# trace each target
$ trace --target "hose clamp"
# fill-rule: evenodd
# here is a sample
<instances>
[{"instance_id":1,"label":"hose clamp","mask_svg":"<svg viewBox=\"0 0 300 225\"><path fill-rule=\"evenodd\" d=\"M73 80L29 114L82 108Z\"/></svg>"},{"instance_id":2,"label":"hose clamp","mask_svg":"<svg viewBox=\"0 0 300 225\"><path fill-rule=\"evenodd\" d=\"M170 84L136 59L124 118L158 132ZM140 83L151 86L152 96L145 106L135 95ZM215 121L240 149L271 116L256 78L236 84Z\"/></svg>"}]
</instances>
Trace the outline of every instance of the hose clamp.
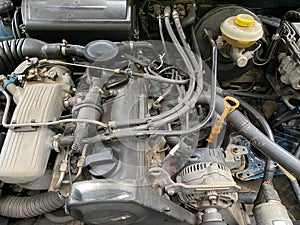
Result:
<instances>
[{"instance_id":1,"label":"hose clamp","mask_svg":"<svg viewBox=\"0 0 300 225\"><path fill-rule=\"evenodd\" d=\"M61 48L61 54L64 56L68 55L66 53L66 48L68 43L67 42L64 38L62 41Z\"/></svg>"},{"instance_id":2,"label":"hose clamp","mask_svg":"<svg viewBox=\"0 0 300 225\"><path fill-rule=\"evenodd\" d=\"M18 76L15 74L11 74L7 76L9 78L3 82L3 88L6 89L6 87L10 84L16 84L17 86L18 82Z\"/></svg>"}]
</instances>

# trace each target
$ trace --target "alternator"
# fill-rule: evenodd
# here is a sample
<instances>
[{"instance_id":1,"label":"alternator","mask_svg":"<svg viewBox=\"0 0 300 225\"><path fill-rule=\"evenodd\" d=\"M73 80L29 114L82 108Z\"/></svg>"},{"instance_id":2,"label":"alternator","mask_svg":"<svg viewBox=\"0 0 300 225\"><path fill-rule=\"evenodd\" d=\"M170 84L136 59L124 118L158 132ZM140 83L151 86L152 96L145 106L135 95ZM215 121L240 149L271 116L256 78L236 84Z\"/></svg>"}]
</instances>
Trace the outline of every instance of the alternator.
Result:
<instances>
[{"instance_id":1,"label":"alternator","mask_svg":"<svg viewBox=\"0 0 300 225\"><path fill-rule=\"evenodd\" d=\"M209 207L222 208L228 207L234 203L237 199L237 192L238 187L234 181L231 174L229 168L225 165L224 160L222 154L222 149L206 149L197 149L191 159L188 165L180 172L177 178L177 182L192 186L196 185L200 185L207 188L206 192L179 193L180 201L186 205L186 207L191 208L197 210Z\"/></svg>"}]
</instances>

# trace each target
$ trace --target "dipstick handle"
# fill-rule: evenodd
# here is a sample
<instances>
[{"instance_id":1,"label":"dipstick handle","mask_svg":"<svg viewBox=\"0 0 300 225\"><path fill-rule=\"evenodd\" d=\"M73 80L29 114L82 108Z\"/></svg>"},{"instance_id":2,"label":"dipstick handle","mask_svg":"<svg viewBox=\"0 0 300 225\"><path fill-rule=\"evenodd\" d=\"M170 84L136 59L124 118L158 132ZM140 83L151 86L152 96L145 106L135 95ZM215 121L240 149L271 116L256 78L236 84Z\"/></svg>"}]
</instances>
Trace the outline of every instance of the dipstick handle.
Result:
<instances>
[{"instance_id":1,"label":"dipstick handle","mask_svg":"<svg viewBox=\"0 0 300 225\"><path fill-rule=\"evenodd\" d=\"M213 140L214 136L218 133L222 126L222 124L224 121L229 112L234 110L234 109L238 108L240 103L239 102L238 100L232 97L228 96L227 95L224 99L224 107L225 107L223 112L217 122L212 128L210 135L207 139L207 142L211 143ZM233 103L232 106L229 102L229 101Z\"/></svg>"}]
</instances>

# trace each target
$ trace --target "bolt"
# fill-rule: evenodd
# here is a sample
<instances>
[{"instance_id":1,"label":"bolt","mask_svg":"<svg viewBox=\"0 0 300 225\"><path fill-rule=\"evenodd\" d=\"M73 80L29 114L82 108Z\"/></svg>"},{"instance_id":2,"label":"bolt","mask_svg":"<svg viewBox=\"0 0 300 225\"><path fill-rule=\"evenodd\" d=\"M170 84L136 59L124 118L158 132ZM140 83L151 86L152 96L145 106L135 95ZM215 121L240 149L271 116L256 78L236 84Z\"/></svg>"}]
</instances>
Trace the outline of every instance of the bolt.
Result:
<instances>
[{"instance_id":1,"label":"bolt","mask_svg":"<svg viewBox=\"0 0 300 225\"><path fill-rule=\"evenodd\" d=\"M172 188L171 188L167 190L168 195L172 195L171 196L175 194L175 190Z\"/></svg>"},{"instance_id":2,"label":"bolt","mask_svg":"<svg viewBox=\"0 0 300 225\"><path fill-rule=\"evenodd\" d=\"M27 55L25 58L26 62L27 60L27 65L32 65L32 61L31 60Z\"/></svg>"},{"instance_id":3,"label":"bolt","mask_svg":"<svg viewBox=\"0 0 300 225\"><path fill-rule=\"evenodd\" d=\"M72 96L68 93L65 93L64 98L70 98Z\"/></svg>"},{"instance_id":4,"label":"bolt","mask_svg":"<svg viewBox=\"0 0 300 225\"><path fill-rule=\"evenodd\" d=\"M236 175L238 176L236 177L243 178L243 173L240 173Z\"/></svg>"},{"instance_id":5,"label":"bolt","mask_svg":"<svg viewBox=\"0 0 300 225\"><path fill-rule=\"evenodd\" d=\"M76 96L78 98L82 98L84 96L80 93L77 93Z\"/></svg>"},{"instance_id":6,"label":"bolt","mask_svg":"<svg viewBox=\"0 0 300 225\"><path fill-rule=\"evenodd\" d=\"M0 75L0 81L4 81L7 80L6 76L2 75Z\"/></svg>"},{"instance_id":7,"label":"bolt","mask_svg":"<svg viewBox=\"0 0 300 225\"><path fill-rule=\"evenodd\" d=\"M213 208L208 208L203 211L208 214L209 213L217 213L217 209Z\"/></svg>"},{"instance_id":8,"label":"bolt","mask_svg":"<svg viewBox=\"0 0 300 225\"><path fill-rule=\"evenodd\" d=\"M63 45L67 45L69 43L64 39L63 38L62 43Z\"/></svg>"},{"instance_id":9,"label":"bolt","mask_svg":"<svg viewBox=\"0 0 300 225\"><path fill-rule=\"evenodd\" d=\"M166 212L166 213L171 211L169 207L164 207L164 209L163 207L161 211Z\"/></svg>"},{"instance_id":10,"label":"bolt","mask_svg":"<svg viewBox=\"0 0 300 225\"><path fill-rule=\"evenodd\" d=\"M35 74L35 70L34 69L30 69L29 72L30 75L34 75Z\"/></svg>"},{"instance_id":11,"label":"bolt","mask_svg":"<svg viewBox=\"0 0 300 225\"><path fill-rule=\"evenodd\" d=\"M235 147L236 148L232 148L231 150L232 154L238 154L239 153L239 149Z\"/></svg>"},{"instance_id":12,"label":"bolt","mask_svg":"<svg viewBox=\"0 0 300 225\"><path fill-rule=\"evenodd\" d=\"M210 201L211 200L215 200L217 197L213 195L208 197Z\"/></svg>"},{"instance_id":13,"label":"bolt","mask_svg":"<svg viewBox=\"0 0 300 225\"><path fill-rule=\"evenodd\" d=\"M52 70L48 72L48 76L49 78L53 78L57 76L57 72L53 70Z\"/></svg>"},{"instance_id":14,"label":"bolt","mask_svg":"<svg viewBox=\"0 0 300 225\"><path fill-rule=\"evenodd\" d=\"M98 86L94 86L93 89L94 92L97 92L101 94L104 94L104 91Z\"/></svg>"},{"instance_id":15,"label":"bolt","mask_svg":"<svg viewBox=\"0 0 300 225\"><path fill-rule=\"evenodd\" d=\"M216 205L217 203L217 197L215 196L209 196L208 198L210 201L212 205Z\"/></svg>"}]
</instances>

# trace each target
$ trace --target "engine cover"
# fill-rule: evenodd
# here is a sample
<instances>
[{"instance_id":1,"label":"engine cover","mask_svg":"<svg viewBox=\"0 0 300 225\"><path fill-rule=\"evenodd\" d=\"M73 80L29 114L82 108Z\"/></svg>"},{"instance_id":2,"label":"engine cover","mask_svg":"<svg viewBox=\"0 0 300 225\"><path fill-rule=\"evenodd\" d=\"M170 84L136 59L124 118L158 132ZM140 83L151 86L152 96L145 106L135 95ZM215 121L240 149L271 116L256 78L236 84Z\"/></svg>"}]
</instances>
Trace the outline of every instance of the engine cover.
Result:
<instances>
[{"instance_id":1,"label":"engine cover","mask_svg":"<svg viewBox=\"0 0 300 225\"><path fill-rule=\"evenodd\" d=\"M44 175L52 146L51 142L55 133L47 127L39 127L35 128L31 127L25 128L17 128L8 130L0 156L0 180L6 183L27 183L35 180ZM14 112L11 123L47 122L52 121L58 118L61 114L63 109L62 102L64 94L63 89L69 88L70 78L69 74L66 74L54 81L26 83L28 85L24 88L24 92Z\"/></svg>"}]
</instances>

